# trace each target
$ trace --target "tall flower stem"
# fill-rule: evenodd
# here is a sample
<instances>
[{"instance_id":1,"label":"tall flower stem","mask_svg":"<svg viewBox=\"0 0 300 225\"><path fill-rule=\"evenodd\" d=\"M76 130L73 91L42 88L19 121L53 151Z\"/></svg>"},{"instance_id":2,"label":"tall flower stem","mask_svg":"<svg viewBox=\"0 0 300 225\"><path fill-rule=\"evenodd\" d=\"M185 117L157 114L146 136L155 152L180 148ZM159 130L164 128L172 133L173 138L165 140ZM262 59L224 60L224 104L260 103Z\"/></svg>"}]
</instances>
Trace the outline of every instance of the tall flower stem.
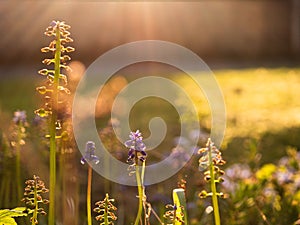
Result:
<instances>
[{"instance_id":1,"label":"tall flower stem","mask_svg":"<svg viewBox=\"0 0 300 225\"><path fill-rule=\"evenodd\" d=\"M50 191L49 196L50 200L48 221L48 225L55 225L56 187L56 153L58 149L57 143L57 139L61 137L57 131L61 129L61 124L58 120L59 115L63 115L60 110L62 106L66 106L66 102L63 98L63 94L70 94L69 88L66 88L67 82L67 76L61 73L61 69L65 69L67 71L71 69L66 64L66 62L72 59L64 53L74 52L75 48L69 46L65 47L64 45L70 42L73 42L73 39L69 37L70 33L68 30L71 26L59 21L52 21L44 34L50 37L54 36L54 40L50 42L49 46L41 48L41 52L46 53L51 52L54 58L46 58L41 62L47 66L52 66L54 63L54 69L49 69L45 68L38 71L39 74L46 77L47 81L44 86L37 87L36 89L40 94L44 96L44 106L34 111L39 117L48 117L48 125L49 133L45 136L49 138L49 145L50 151L49 155ZM62 105L63 102L65 105Z\"/></svg>"},{"instance_id":2,"label":"tall flower stem","mask_svg":"<svg viewBox=\"0 0 300 225\"><path fill-rule=\"evenodd\" d=\"M109 225L109 221L108 216L107 207L106 210L104 212L104 225Z\"/></svg>"},{"instance_id":3,"label":"tall flower stem","mask_svg":"<svg viewBox=\"0 0 300 225\"><path fill-rule=\"evenodd\" d=\"M99 159L95 154L95 143L91 141L88 141L86 144L85 155L81 158L81 162L82 164L89 163L93 163L97 164L99 163ZM92 168L90 164L88 164L88 174L87 193L87 202L86 200L87 206L87 215L88 225L92 225L91 210L91 199L92 181Z\"/></svg>"},{"instance_id":4,"label":"tall flower stem","mask_svg":"<svg viewBox=\"0 0 300 225\"><path fill-rule=\"evenodd\" d=\"M57 27L56 32L56 48L54 62L55 66L54 71L54 80L53 85L52 102L52 106L54 109L51 114L49 127L50 129L49 134L50 132L50 187L49 196L50 200L49 209L49 215L48 219L49 225L54 225L55 223L55 200L56 178L56 123L57 119L58 99L58 91L60 71L61 46L60 31Z\"/></svg>"},{"instance_id":5,"label":"tall flower stem","mask_svg":"<svg viewBox=\"0 0 300 225\"><path fill-rule=\"evenodd\" d=\"M143 189L141 177L139 170L139 166L137 161L136 164L135 169L137 185L138 189L138 197L139 199L138 210L134 225L138 225L141 218L143 207Z\"/></svg>"},{"instance_id":6,"label":"tall flower stem","mask_svg":"<svg viewBox=\"0 0 300 225\"><path fill-rule=\"evenodd\" d=\"M145 162L147 155L145 151L146 147L142 140L143 138L141 133L140 133L138 129L136 132L130 132L130 140L128 140L124 143L127 148L129 148L128 157L127 162L131 164L129 168L135 167L135 171L133 171L136 175L136 182L138 189L138 197L139 201L138 206L138 210L134 225L138 225L141 220L141 225L142 224L141 217L143 209L143 208L146 198L144 186L145 163ZM140 169L139 162L142 162L142 170L140 174ZM145 219L146 217L146 210L145 212Z\"/></svg>"},{"instance_id":7,"label":"tall flower stem","mask_svg":"<svg viewBox=\"0 0 300 225\"><path fill-rule=\"evenodd\" d=\"M31 225L35 225L37 220L38 206L37 192L37 188L35 184L34 189L34 201L35 209L33 211L33 215L31 221Z\"/></svg>"},{"instance_id":8,"label":"tall flower stem","mask_svg":"<svg viewBox=\"0 0 300 225\"><path fill-rule=\"evenodd\" d=\"M87 193L87 217L88 225L92 225L91 210L91 195L92 179L92 167L90 166L88 166L88 176Z\"/></svg>"},{"instance_id":9,"label":"tall flower stem","mask_svg":"<svg viewBox=\"0 0 300 225\"><path fill-rule=\"evenodd\" d=\"M32 215L30 219L31 225L32 225L38 224L38 214L45 215L46 215L46 213L43 208L38 205L43 204L47 204L50 202L46 199L43 199L43 198L42 194L47 193L48 189L45 187L44 183L39 177L34 175L33 180L28 180L24 183L28 186L25 187L24 198L21 200L25 202L27 209L28 215L32 213Z\"/></svg>"},{"instance_id":10,"label":"tall flower stem","mask_svg":"<svg viewBox=\"0 0 300 225\"><path fill-rule=\"evenodd\" d=\"M209 149L209 156L210 174L211 178L210 180L210 184L212 195L212 199L213 209L214 215L215 225L219 225L221 224L220 219L219 208L218 203L218 199L216 186L215 173L214 162L213 164L212 153L210 146Z\"/></svg>"},{"instance_id":11,"label":"tall flower stem","mask_svg":"<svg viewBox=\"0 0 300 225\"><path fill-rule=\"evenodd\" d=\"M17 188L17 196L19 201L22 197L22 193L21 176L21 162L20 157L21 143L20 143L22 139L22 129L23 125L22 125L21 121L20 121L17 128L17 134L16 151L16 170Z\"/></svg>"}]
</instances>

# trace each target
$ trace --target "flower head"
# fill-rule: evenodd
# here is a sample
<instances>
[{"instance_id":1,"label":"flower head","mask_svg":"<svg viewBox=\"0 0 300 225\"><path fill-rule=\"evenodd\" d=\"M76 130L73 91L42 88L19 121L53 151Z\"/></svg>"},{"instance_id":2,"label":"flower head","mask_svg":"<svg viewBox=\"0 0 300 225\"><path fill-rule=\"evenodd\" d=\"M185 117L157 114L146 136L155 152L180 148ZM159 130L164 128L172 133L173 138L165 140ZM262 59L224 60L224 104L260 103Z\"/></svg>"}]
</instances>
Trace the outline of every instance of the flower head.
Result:
<instances>
[{"instance_id":1,"label":"flower head","mask_svg":"<svg viewBox=\"0 0 300 225\"><path fill-rule=\"evenodd\" d=\"M21 200L24 201L27 207L27 210L28 214L32 214L32 216L29 221L34 221L34 224L38 224L38 221L37 214L46 215L44 208L40 207L40 204L48 204L50 200L44 199L43 194L48 192L50 191L46 188L44 183L38 176L34 175L32 180L28 180L24 183L28 186L25 187L24 198Z\"/></svg>"},{"instance_id":2,"label":"flower head","mask_svg":"<svg viewBox=\"0 0 300 225\"><path fill-rule=\"evenodd\" d=\"M165 206L167 210L163 216L165 218L168 220L169 220L170 223L166 223L169 225L170 224L182 224L184 223L183 216L184 218L184 213L182 211L184 210L183 206L180 206L180 210L178 210L178 208L176 204L174 205L168 204Z\"/></svg>"},{"instance_id":3,"label":"flower head","mask_svg":"<svg viewBox=\"0 0 300 225\"><path fill-rule=\"evenodd\" d=\"M211 152L212 161L214 165L221 165L225 164L225 161L222 159L221 152L215 147L213 142L209 139L208 140L205 148L203 148L199 149L198 154L200 154L199 165L199 170L202 171L207 169L210 163L209 160L209 153Z\"/></svg>"},{"instance_id":4,"label":"flower head","mask_svg":"<svg viewBox=\"0 0 300 225\"><path fill-rule=\"evenodd\" d=\"M18 110L14 112L13 122L16 124L18 124L22 123L22 124L26 123L26 117L27 119L26 112L27 111L20 111Z\"/></svg>"},{"instance_id":5,"label":"flower head","mask_svg":"<svg viewBox=\"0 0 300 225\"><path fill-rule=\"evenodd\" d=\"M98 207L94 208L94 212L98 213L99 215L95 217L97 221L98 221L102 222L99 224L114 224L113 221L117 220L117 217L114 212L115 211L118 209L112 204L116 201L113 199L109 198L109 196L110 195L106 194L105 200L96 202L95 205ZM106 223L107 222L109 223Z\"/></svg>"},{"instance_id":6,"label":"flower head","mask_svg":"<svg viewBox=\"0 0 300 225\"><path fill-rule=\"evenodd\" d=\"M125 142L125 145L128 149L129 147L128 158L127 162L132 162L137 156L139 160L144 161L145 161L147 154L145 151L146 147L142 140L143 140L143 138L141 133L138 129L136 132L130 132L129 138L131 138Z\"/></svg>"},{"instance_id":7,"label":"flower head","mask_svg":"<svg viewBox=\"0 0 300 225\"><path fill-rule=\"evenodd\" d=\"M86 143L85 154L81 159L81 163L84 164L87 162L89 163L94 162L96 164L100 163L99 162L99 157L95 155L95 143L91 141L89 141Z\"/></svg>"}]
</instances>

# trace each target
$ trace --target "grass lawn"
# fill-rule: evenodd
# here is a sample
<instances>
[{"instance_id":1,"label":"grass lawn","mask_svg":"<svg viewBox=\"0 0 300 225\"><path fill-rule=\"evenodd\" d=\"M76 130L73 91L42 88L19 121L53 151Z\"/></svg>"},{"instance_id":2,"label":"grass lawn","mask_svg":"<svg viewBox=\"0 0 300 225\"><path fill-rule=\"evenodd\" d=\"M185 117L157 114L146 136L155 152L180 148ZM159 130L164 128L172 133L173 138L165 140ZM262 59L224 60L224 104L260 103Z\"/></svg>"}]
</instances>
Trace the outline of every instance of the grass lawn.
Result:
<instances>
[{"instance_id":1,"label":"grass lawn","mask_svg":"<svg viewBox=\"0 0 300 225\"><path fill-rule=\"evenodd\" d=\"M260 139L269 134L279 134L287 136L283 141L288 145L289 136L294 136L297 130L289 130L300 127L300 68L278 68L274 69L258 68L251 69L229 70L219 70L213 71L223 93L227 112L227 125L224 142L224 148L230 147L235 149L232 154L235 154L240 144L245 144L239 139ZM23 109L27 110L28 117L33 119L33 112L41 103L40 97L34 90L38 83L38 75L30 77L3 77L0 86L0 111L3 118L8 118L17 109ZM181 85L189 94L196 104L200 118L202 127L209 129L211 121L209 106L203 94L187 76L180 74L175 74L170 77ZM134 107L133 114L136 110L135 122L136 126L150 120L152 116L158 116L157 110L164 115L163 118L174 128L179 127L171 124L177 121L179 116L171 112L175 110L167 104L159 104L151 99L144 101L145 105ZM267 148L274 146L274 143L268 139L270 143ZM264 149L264 151L270 151L270 149ZM236 144L232 145L234 139ZM147 130L147 127L141 129ZM171 131L173 134L177 132Z\"/></svg>"},{"instance_id":2,"label":"grass lawn","mask_svg":"<svg viewBox=\"0 0 300 225\"><path fill-rule=\"evenodd\" d=\"M249 136L254 137L268 131L278 131L284 128L300 125L300 91L300 68L285 68L271 69L260 68L256 69L230 70L221 70L213 71L223 93L227 114L227 126L225 139L229 139L236 136ZM202 93L193 90L198 90L191 80L178 75L175 79L187 90L197 104L199 114L203 119L202 124L210 124L210 110L207 102Z\"/></svg>"}]
</instances>

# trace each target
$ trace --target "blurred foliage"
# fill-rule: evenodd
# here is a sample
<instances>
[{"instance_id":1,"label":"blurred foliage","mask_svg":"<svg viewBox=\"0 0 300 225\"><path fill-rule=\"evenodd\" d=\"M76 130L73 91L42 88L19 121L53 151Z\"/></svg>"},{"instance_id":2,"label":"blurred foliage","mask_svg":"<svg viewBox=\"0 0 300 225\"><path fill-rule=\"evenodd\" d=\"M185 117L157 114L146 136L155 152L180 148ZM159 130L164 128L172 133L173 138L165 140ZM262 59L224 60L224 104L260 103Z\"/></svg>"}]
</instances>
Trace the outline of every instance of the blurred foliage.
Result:
<instances>
[{"instance_id":1,"label":"blurred foliage","mask_svg":"<svg viewBox=\"0 0 300 225\"><path fill-rule=\"evenodd\" d=\"M263 166L257 169L252 169L245 164L234 164L228 168L227 167L225 181L223 187L231 194L227 200L227 207L223 208L223 213L226 214L225 220L225 224L255 224L259 225L268 224L276 224L280 225L289 224L295 224L299 216L300 210L300 154L295 148L288 148L286 151L286 156L282 157L276 164L270 163Z\"/></svg>"},{"instance_id":2,"label":"blurred foliage","mask_svg":"<svg viewBox=\"0 0 300 225\"><path fill-rule=\"evenodd\" d=\"M256 68L239 70L222 70L214 71L217 80L223 93L227 112L227 127L223 144L221 148L224 158L227 162L225 182L222 187L229 197L220 201L222 224L244 225L283 224L292 224L298 219L300 212L299 164L300 160L298 153L300 146L299 138L300 128L300 93L300 68L284 68L274 69ZM37 124L44 121L33 121L33 111L36 107L38 99L33 87L39 82L28 77L2 77L0 84L0 120L1 124L0 167L0 176L1 184L0 193L1 205L7 207L15 207L8 204L11 193L5 195L4 192L14 184L2 178L13 175L8 168L13 167L13 158L7 138L8 122L13 112L18 109L26 109L28 116L28 122L32 124L28 131L28 139L22 156L26 165L26 170L21 172L29 174L38 169L43 174L47 169L47 160L48 152L45 147L47 143L42 143L44 134L42 127ZM190 224L213 224L212 215L209 209L211 205L209 200L199 200L198 193L204 188L203 175L197 169L198 156L194 155L185 167L177 174L162 183L147 187L147 196L157 214L162 217L165 210L164 205L172 203L170 191L175 188L178 181L182 179L186 180L186 188L187 210ZM149 160L158 161L174 148L174 137L179 136L180 126L177 114L173 106L163 101L157 102L152 98L146 98L132 108L131 114L133 130L140 129L146 136L150 135L148 123L154 116L160 116L165 120L168 130L168 135L158 148L163 151L149 151ZM93 196L104 196L107 191L118 200L118 224L128 224L133 221L137 201L135 188L112 183L104 185L106 179L95 175L93 183ZM80 210L80 215L74 208L74 204L84 207L85 201L82 192L86 185L84 177L86 171L73 169L80 160L80 152L74 151L69 161L63 166L70 168L66 174L75 186L69 187L74 191L66 197L65 207L70 209L79 222L73 224L81 224L85 217L85 210ZM175 74L170 77L183 87L192 98L197 105L202 129L207 136L211 126L211 117L208 102L195 84L184 74ZM105 115L96 121L99 133L105 145L117 159L125 162L127 155L125 148L114 136L111 124L106 125L109 118ZM127 210L128 205L132 206L131 210ZM199 146L205 144L200 141ZM125 78L131 81L132 77ZM190 118L187 113L186 119Z\"/></svg>"}]
</instances>

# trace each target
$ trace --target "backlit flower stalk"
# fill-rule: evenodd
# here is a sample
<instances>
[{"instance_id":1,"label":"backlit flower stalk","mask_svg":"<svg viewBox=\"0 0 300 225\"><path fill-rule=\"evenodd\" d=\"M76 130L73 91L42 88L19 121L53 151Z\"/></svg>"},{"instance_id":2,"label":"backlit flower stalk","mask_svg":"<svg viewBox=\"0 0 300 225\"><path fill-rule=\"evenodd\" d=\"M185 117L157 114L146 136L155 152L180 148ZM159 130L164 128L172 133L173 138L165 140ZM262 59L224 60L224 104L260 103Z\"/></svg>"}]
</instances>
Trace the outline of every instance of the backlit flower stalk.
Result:
<instances>
[{"instance_id":1,"label":"backlit flower stalk","mask_svg":"<svg viewBox=\"0 0 300 225\"><path fill-rule=\"evenodd\" d=\"M218 197L224 198L224 194L222 192L218 192L216 186L217 183L219 183L223 182L223 178L220 176L224 175L224 171L219 168L218 166L223 165L226 163L225 162L222 158L221 153L214 145L214 144L209 137L205 148L201 148L198 152L201 156L199 160L199 170L204 171L204 176L205 181L210 183L210 192L208 193L207 191L203 190L199 195L200 198L212 197L212 201L214 216L215 225L220 225L221 223L220 216L219 212Z\"/></svg>"},{"instance_id":2,"label":"backlit flower stalk","mask_svg":"<svg viewBox=\"0 0 300 225\"><path fill-rule=\"evenodd\" d=\"M42 61L45 65L52 68L46 68L39 71L39 74L46 77L47 81L44 86L37 87L37 91L44 96L45 103L43 107L42 107L34 112L41 117L47 117L49 118L48 122L50 143L50 191L49 195L50 199L49 212L49 225L54 225L55 221L55 198L56 176L56 158L57 144L56 139L60 137L56 132L61 129L61 125L58 119L58 110L65 105L63 95L66 94L70 94L69 88L66 88L67 82L67 76L62 73L62 69L67 71L71 69L65 63L71 59L66 53L73 52L75 48L63 46L74 41L69 37L70 33L69 30L71 26L59 21L52 21L50 25L46 30L45 35L55 38L50 42L49 46L41 49L42 53L51 53L54 58L47 58Z\"/></svg>"},{"instance_id":3,"label":"backlit flower stalk","mask_svg":"<svg viewBox=\"0 0 300 225\"><path fill-rule=\"evenodd\" d=\"M167 221L166 225L179 225L184 224L184 221L181 219L184 218L184 214L181 211L184 209L178 210L178 207L175 205L168 204L165 206L167 210L163 216L168 222Z\"/></svg>"},{"instance_id":4,"label":"backlit flower stalk","mask_svg":"<svg viewBox=\"0 0 300 225\"><path fill-rule=\"evenodd\" d=\"M21 174L21 163L20 156L21 146L25 144L26 130L27 123L26 118L26 112L24 111L16 111L15 113L14 111L13 124L14 124L13 137L14 140L11 141L11 145L15 148L15 154L16 158L15 167L16 171L17 191L17 195L18 199L22 199L22 188L21 179L22 181Z\"/></svg>"},{"instance_id":5,"label":"backlit flower stalk","mask_svg":"<svg viewBox=\"0 0 300 225\"><path fill-rule=\"evenodd\" d=\"M92 167L89 165L92 163L98 164L99 163L99 159L95 154L95 143L91 141L88 141L86 144L85 154L81 159L81 163L83 164L88 163L88 175L87 194L87 217L88 225L92 225L91 210L91 198L92 180Z\"/></svg>"},{"instance_id":6,"label":"backlit flower stalk","mask_svg":"<svg viewBox=\"0 0 300 225\"><path fill-rule=\"evenodd\" d=\"M24 198L21 200L25 202L27 209L28 214L32 214L32 216L30 219L31 225L39 224L38 223L38 214L45 215L46 215L46 213L43 208L40 207L40 204L47 204L50 202L46 199L43 199L42 193L46 193L49 191L45 186L44 182L37 176L34 175L33 180L28 180L24 183L28 186L25 187Z\"/></svg>"},{"instance_id":7,"label":"backlit flower stalk","mask_svg":"<svg viewBox=\"0 0 300 225\"><path fill-rule=\"evenodd\" d=\"M145 197L144 183L145 163L147 155L145 151L146 147L142 140L143 140L142 134L141 134L139 130L135 131L137 132L130 132L129 138L131 138L125 142L125 146L129 149L127 162L130 164L130 168L135 168L136 179L138 190L138 195L139 201L138 210L134 225L138 225L140 221L142 213L143 207L143 203L145 202L146 196ZM142 165L142 170L140 173L140 162Z\"/></svg>"},{"instance_id":8,"label":"backlit flower stalk","mask_svg":"<svg viewBox=\"0 0 300 225\"><path fill-rule=\"evenodd\" d=\"M111 225L115 224L112 222L117 220L117 217L114 212L115 211L118 209L113 205L114 199L110 199L108 194L106 194L105 200L96 202L95 205L98 207L94 208L94 212L96 212L100 215L96 216L96 221L100 221L100 225Z\"/></svg>"}]
</instances>

